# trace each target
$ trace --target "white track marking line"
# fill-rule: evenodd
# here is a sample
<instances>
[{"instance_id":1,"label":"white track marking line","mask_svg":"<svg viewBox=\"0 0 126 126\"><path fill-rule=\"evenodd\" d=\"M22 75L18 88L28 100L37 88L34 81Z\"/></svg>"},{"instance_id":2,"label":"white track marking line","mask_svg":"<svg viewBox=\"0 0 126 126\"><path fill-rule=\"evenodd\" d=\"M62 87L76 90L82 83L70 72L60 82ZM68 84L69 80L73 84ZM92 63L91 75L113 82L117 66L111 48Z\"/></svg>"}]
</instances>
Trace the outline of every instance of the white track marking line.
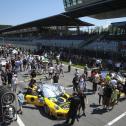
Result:
<instances>
[{"instance_id":1,"label":"white track marking line","mask_svg":"<svg viewBox=\"0 0 126 126\"><path fill-rule=\"evenodd\" d=\"M25 125L19 116L17 114L17 122L19 126L25 126Z\"/></svg>"},{"instance_id":2,"label":"white track marking line","mask_svg":"<svg viewBox=\"0 0 126 126\"><path fill-rule=\"evenodd\" d=\"M111 121L104 126L110 126L117 122L118 121L125 116L126 116L126 112L123 113L119 116Z\"/></svg>"}]
</instances>

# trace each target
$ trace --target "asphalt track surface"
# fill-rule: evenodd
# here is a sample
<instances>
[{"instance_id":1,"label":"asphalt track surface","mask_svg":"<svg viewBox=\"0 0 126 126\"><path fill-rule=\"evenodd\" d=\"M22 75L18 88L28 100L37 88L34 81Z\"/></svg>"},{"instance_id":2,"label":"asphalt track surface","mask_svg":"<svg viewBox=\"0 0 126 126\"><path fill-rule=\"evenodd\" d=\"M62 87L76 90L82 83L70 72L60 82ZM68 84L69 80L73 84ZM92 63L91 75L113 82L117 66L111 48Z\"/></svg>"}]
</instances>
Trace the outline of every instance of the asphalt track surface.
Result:
<instances>
[{"instance_id":1,"label":"asphalt track surface","mask_svg":"<svg viewBox=\"0 0 126 126\"><path fill-rule=\"evenodd\" d=\"M109 111L106 111L101 108L103 108L102 106L98 106L98 96L96 92L96 95L92 94L91 90L92 88L92 84L89 82L87 82L87 86L88 92L87 91L88 104L86 104L86 117L82 116L81 117L78 123L76 120L74 126L126 126L126 100L123 100L116 105L113 110ZM23 115L18 115L18 119L17 121L12 123L10 126L67 126L64 124L62 123L66 120L57 120L46 117L44 113L43 112L38 110L35 106L31 105L25 105L23 109ZM60 77L60 78L59 82L63 84L66 88L67 92L71 93L72 91L72 78L74 77L75 69L76 68L72 68L72 71L69 73L65 72L64 77ZM27 79L23 79L22 75L25 73L19 73L19 79L20 83L19 85L19 89L21 89L27 85L27 84L28 83L23 81ZM65 71L67 71L67 67L65 65ZM80 71L80 75L83 71L83 70L78 70ZM43 78L43 76L40 77Z\"/></svg>"}]
</instances>

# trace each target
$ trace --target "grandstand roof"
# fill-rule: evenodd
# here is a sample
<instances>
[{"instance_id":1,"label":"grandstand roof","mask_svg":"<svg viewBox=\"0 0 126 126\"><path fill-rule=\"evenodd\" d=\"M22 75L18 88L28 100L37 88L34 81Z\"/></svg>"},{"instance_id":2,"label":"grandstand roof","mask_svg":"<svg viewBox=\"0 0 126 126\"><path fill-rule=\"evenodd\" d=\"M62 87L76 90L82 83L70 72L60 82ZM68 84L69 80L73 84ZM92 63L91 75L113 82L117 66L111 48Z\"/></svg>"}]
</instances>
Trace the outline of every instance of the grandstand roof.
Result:
<instances>
[{"instance_id":1,"label":"grandstand roof","mask_svg":"<svg viewBox=\"0 0 126 126\"><path fill-rule=\"evenodd\" d=\"M111 23L112 26L119 27L126 28L126 21L122 22L119 22Z\"/></svg>"},{"instance_id":2,"label":"grandstand roof","mask_svg":"<svg viewBox=\"0 0 126 126\"><path fill-rule=\"evenodd\" d=\"M104 19L118 17L126 16L125 12L126 11L122 9L126 9L126 7L125 0L101 0L103 1L93 4L84 6L76 8L76 9L69 11L68 11L63 14L76 18L87 16L89 16L100 19ZM115 12L117 13L114 13Z\"/></svg>"},{"instance_id":3,"label":"grandstand roof","mask_svg":"<svg viewBox=\"0 0 126 126\"><path fill-rule=\"evenodd\" d=\"M95 25L85 22L84 22L78 19L74 18L71 17L63 14L60 14L56 15L49 17L37 20L22 24L15 26L5 29L0 30L0 32L5 32L12 31L16 30L23 29L31 27L37 27L42 26L40 27L44 26L45 28L45 26L49 27L54 26L93 26Z\"/></svg>"}]
</instances>

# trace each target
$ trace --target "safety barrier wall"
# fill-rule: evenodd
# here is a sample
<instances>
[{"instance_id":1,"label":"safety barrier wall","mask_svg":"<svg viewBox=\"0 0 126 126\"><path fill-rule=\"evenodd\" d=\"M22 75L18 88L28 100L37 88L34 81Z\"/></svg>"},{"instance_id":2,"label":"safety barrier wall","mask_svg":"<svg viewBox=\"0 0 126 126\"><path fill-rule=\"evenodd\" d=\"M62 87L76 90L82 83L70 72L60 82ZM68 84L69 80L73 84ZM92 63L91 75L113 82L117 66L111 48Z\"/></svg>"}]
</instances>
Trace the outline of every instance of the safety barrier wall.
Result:
<instances>
[{"instance_id":1,"label":"safety barrier wall","mask_svg":"<svg viewBox=\"0 0 126 126\"><path fill-rule=\"evenodd\" d=\"M23 45L27 45L31 47L31 48L39 46L44 46L42 45L47 46L59 47L64 48L80 48L79 46L82 42L85 43L86 43L86 40L58 40L60 39L56 40L52 40L42 39L37 40L35 39L27 41L29 40L22 41L20 40L21 41L16 40L11 41L11 39L7 40L5 40L5 44L7 41L7 43L11 43L17 45L21 45L22 48ZM114 51L114 52L118 50L119 46L119 42L115 40L100 40L98 41L96 40L90 44L86 45L88 46L81 47L81 49L94 50L109 51ZM122 41L122 50L126 50L126 41Z\"/></svg>"},{"instance_id":2,"label":"safety barrier wall","mask_svg":"<svg viewBox=\"0 0 126 126\"><path fill-rule=\"evenodd\" d=\"M26 41L22 41L14 40L16 41L12 40L14 41L8 40L6 41L7 43L16 44L28 45L35 46L39 45L42 46L42 45L47 46L51 46L62 47L62 48L66 47L70 48L68 47L77 48L78 48L78 45L85 40L47 40L41 39L43 40L36 40L28 41L24 40Z\"/></svg>"},{"instance_id":3,"label":"safety barrier wall","mask_svg":"<svg viewBox=\"0 0 126 126\"><path fill-rule=\"evenodd\" d=\"M95 50L108 51L117 51L118 47L118 42L114 41L105 41L107 42L103 41L97 42L97 41L90 44L83 48L86 49L91 50Z\"/></svg>"}]
</instances>

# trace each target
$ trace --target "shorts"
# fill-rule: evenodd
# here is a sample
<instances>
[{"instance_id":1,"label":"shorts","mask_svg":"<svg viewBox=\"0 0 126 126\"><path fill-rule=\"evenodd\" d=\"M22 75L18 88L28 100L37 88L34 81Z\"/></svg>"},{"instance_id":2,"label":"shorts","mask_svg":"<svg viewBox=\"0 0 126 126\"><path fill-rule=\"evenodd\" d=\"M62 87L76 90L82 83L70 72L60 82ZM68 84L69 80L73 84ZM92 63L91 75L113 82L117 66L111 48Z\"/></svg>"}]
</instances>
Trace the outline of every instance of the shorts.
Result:
<instances>
[{"instance_id":1,"label":"shorts","mask_svg":"<svg viewBox=\"0 0 126 126\"><path fill-rule=\"evenodd\" d=\"M19 106L22 107L23 105L23 103L19 101Z\"/></svg>"}]
</instances>

